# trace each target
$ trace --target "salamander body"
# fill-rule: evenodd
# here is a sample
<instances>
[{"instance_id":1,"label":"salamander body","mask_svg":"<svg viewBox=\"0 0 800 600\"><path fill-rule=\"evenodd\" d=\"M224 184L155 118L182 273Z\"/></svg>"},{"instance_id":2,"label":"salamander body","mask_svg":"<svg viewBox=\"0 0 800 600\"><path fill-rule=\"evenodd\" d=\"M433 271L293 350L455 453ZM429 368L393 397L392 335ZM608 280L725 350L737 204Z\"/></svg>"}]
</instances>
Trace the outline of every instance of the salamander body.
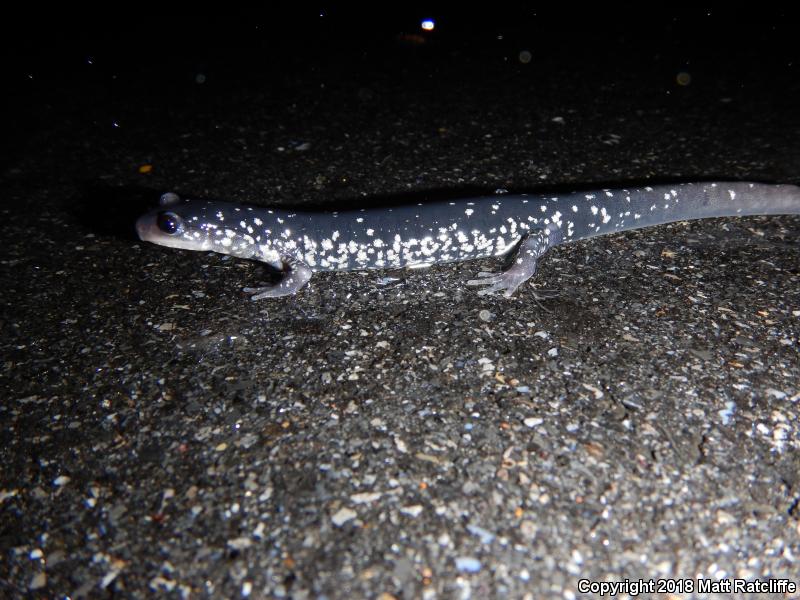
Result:
<instances>
[{"instance_id":1,"label":"salamander body","mask_svg":"<svg viewBox=\"0 0 800 600\"><path fill-rule=\"evenodd\" d=\"M419 267L514 253L508 269L498 274L483 274L466 284L480 286L479 294L501 293L508 296L535 273L538 259L553 246L597 236L678 221L712 217L776 214L800 214L800 187L739 182L707 182L603 190L555 195L500 195L381 208L340 211L295 211L213 201L192 200L182 201L174 194L164 194L159 208L141 217L135 226L141 239L168 247L216 252L264 262L285 272L282 281L271 287L245 288L255 299L293 295L307 283L314 272Z\"/></svg>"}]
</instances>

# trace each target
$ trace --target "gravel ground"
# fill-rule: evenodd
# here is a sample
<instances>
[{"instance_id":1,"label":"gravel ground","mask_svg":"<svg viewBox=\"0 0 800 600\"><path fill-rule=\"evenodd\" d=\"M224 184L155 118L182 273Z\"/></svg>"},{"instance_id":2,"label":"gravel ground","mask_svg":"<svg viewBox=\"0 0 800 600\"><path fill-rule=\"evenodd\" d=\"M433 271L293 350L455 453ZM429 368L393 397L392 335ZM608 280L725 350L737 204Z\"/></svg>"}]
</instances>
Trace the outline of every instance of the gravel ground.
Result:
<instances>
[{"instance_id":1,"label":"gravel ground","mask_svg":"<svg viewBox=\"0 0 800 600\"><path fill-rule=\"evenodd\" d=\"M0 436L0 596L44 597L537 598L583 598L578 581L665 580L663 591L682 597L702 580L797 578L800 568L800 257L798 216L685 222L558 247L546 257L532 286L559 289L560 297L537 304L527 284L511 299L478 296L463 282L496 261L440 266L384 286L376 273L321 274L296 297L251 303L240 288L265 280L258 264L146 245L135 238L132 221L163 192L285 206L362 204L523 190L600 187L631 182L736 179L800 183L800 63L780 19L748 44L724 44L728 27L711 17L705 22L676 20L633 35L622 27L564 42L565 25L545 20L458 30L458 34L352 37L353 28L332 26L291 44L245 22L221 25L225 37L203 46L208 29L176 36L171 53L153 45L169 27L67 44L60 54L58 43L15 65L2 173Z\"/></svg>"}]
</instances>

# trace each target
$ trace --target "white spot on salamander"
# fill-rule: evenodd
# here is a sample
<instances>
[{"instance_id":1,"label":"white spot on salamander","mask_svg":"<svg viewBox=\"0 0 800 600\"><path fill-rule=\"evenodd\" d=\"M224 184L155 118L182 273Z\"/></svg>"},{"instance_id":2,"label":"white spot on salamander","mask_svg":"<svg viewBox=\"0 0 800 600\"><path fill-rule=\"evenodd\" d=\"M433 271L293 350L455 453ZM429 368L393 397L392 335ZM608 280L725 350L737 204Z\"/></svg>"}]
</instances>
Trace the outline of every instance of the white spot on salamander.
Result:
<instances>
[{"instance_id":1,"label":"white spot on salamander","mask_svg":"<svg viewBox=\"0 0 800 600\"><path fill-rule=\"evenodd\" d=\"M572 205L572 208L573 212L577 213L578 212L578 208L577 205Z\"/></svg>"},{"instance_id":2,"label":"white spot on salamander","mask_svg":"<svg viewBox=\"0 0 800 600\"><path fill-rule=\"evenodd\" d=\"M591 211L593 215L597 215L598 211L598 207L594 205L591 206Z\"/></svg>"},{"instance_id":3,"label":"white spot on salamander","mask_svg":"<svg viewBox=\"0 0 800 600\"><path fill-rule=\"evenodd\" d=\"M602 217L603 223L607 223L611 220L611 216L608 213L605 207L604 206L601 210Z\"/></svg>"},{"instance_id":4,"label":"white spot on salamander","mask_svg":"<svg viewBox=\"0 0 800 600\"><path fill-rule=\"evenodd\" d=\"M374 234L374 229L370 228L369 227L366 231L367 235L369 236L373 236Z\"/></svg>"},{"instance_id":5,"label":"white spot on salamander","mask_svg":"<svg viewBox=\"0 0 800 600\"><path fill-rule=\"evenodd\" d=\"M466 208L464 212L467 216L471 216L474 212L474 209L470 208Z\"/></svg>"},{"instance_id":6,"label":"white spot on salamander","mask_svg":"<svg viewBox=\"0 0 800 600\"><path fill-rule=\"evenodd\" d=\"M734 200L736 196L735 191L733 190L728 190L730 197L731 200Z\"/></svg>"},{"instance_id":7,"label":"white spot on salamander","mask_svg":"<svg viewBox=\"0 0 800 600\"><path fill-rule=\"evenodd\" d=\"M263 222L262 221L262 220L258 218L254 218L253 221L253 223L257 226L261 226Z\"/></svg>"}]
</instances>

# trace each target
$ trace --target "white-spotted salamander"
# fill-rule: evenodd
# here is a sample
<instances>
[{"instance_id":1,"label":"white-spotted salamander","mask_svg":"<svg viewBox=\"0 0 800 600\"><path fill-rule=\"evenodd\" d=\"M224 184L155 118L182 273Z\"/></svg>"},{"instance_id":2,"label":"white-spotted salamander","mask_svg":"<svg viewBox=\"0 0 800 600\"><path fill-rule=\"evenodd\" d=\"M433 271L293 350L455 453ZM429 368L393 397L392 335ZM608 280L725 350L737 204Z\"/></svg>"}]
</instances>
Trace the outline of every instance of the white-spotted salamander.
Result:
<instances>
[{"instance_id":1,"label":"white-spotted salamander","mask_svg":"<svg viewBox=\"0 0 800 600\"><path fill-rule=\"evenodd\" d=\"M497 274L483 273L466 285L482 286L478 294L502 293L507 297L535 273L538 259L553 245L677 221L714 217L777 214L800 214L800 187L739 182L707 182L571 193L563 195L501 195L382 208L324 212L296 211L203 200L182 201L174 194L164 194L159 208L141 217L135 226L141 239L168 247L215 252L265 262L285 272L281 281L272 287L244 288L255 299L293 295L307 283L314 272L419 267L514 253L509 268Z\"/></svg>"}]
</instances>

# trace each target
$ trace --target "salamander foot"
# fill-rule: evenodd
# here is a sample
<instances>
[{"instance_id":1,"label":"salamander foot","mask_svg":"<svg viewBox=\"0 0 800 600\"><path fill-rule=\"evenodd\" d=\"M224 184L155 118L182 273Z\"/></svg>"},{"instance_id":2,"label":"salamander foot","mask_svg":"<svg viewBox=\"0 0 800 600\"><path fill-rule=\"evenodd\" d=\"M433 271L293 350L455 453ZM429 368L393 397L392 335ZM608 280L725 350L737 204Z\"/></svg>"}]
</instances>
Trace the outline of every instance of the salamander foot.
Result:
<instances>
[{"instance_id":1,"label":"salamander foot","mask_svg":"<svg viewBox=\"0 0 800 600\"><path fill-rule=\"evenodd\" d=\"M472 286L486 286L478 291L478 295L488 295L500 292L507 298L512 296L519 286L535 274L538 260L548 249L560 241L560 231L546 229L529 235L522 240L513 258L511 266L503 272L497 273L480 272L477 279L468 280L465 285ZM534 295L536 300L550 298L556 295L552 290L542 290Z\"/></svg>"},{"instance_id":2,"label":"salamander foot","mask_svg":"<svg viewBox=\"0 0 800 600\"><path fill-rule=\"evenodd\" d=\"M303 263L298 261L285 262L287 269L284 275L280 281L274 285L251 288L251 287L242 288L245 293L252 294L250 300L255 301L267 298L274 298L288 296L296 294L299 290L307 284L312 275L311 269Z\"/></svg>"}]
</instances>

